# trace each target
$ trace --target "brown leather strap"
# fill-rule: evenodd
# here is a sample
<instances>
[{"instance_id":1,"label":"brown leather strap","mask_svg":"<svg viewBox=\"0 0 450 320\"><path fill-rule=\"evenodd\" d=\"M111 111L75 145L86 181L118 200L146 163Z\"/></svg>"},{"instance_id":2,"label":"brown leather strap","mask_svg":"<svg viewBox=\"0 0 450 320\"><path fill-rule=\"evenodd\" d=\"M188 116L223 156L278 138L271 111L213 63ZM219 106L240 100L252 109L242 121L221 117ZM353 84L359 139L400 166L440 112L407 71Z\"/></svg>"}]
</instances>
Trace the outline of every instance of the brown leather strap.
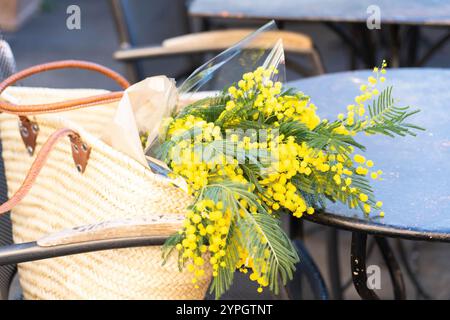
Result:
<instances>
[{"instance_id":1,"label":"brown leather strap","mask_svg":"<svg viewBox=\"0 0 450 320\"><path fill-rule=\"evenodd\" d=\"M16 206L26 195L29 191L34 183L41 170L45 164L52 149L57 142L62 138L68 136L73 140L79 139L79 135L74 131L68 128L64 128L58 130L50 136L37 155L24 181L20 187L12 197L6 202L0 205L0 214L6 213Z\"/></svg>"},{"instance_id":2,"label":"brown leather strap","mask_svg":"<svg viewBox=\"0 0 450 320\"><path fill-rule=\"evenodd\" d=\"M30 105L16 105L10 102L0 101L0 111L3 112L18 115L29 115L47 113L70 110L101 104L105 104L119 100L122 96L124 92L112 92L106 94L54 103ZM37 65L21 71L11 76L0 83L0 94L8 87L23 79L36 74L52 70L72 68L89 70L98 72L114 80L124 89L128 88L130 85L128 81L120 75L110 69L95 63L75 60L59 61Z\"/></svg>"}]
</instances>

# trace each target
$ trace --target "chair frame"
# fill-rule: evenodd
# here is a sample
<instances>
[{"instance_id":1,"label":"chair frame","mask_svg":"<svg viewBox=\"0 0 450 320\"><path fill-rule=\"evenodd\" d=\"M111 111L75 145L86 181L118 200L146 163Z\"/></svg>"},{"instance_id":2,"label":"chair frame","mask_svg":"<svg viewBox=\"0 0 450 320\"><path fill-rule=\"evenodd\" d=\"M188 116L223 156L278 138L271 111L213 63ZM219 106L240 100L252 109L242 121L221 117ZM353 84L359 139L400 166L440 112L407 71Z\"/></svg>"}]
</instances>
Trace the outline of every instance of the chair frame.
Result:
<instances>
[{"instance_id":1,"label":"chair frame","mask_svg":"<svg viewBox=\"0 0 450 320\"><path fill-rule=\"evenodd\" d=\"M136 236L136 227L140 226L142 231L143 222L137 219L136 223L130 223L129 221L121 226L114 222L115 227L113 233L109 227L110 223L104 223L77 227L43 237L37 241L18 244L13 244L0 247L0 266L9 265L71 255L106 250L136 247L155 246L162 246L177 225L165 229L159 232L154 232L154 224L147 224L144 233L140 232L140 236ZM301 259L294 274L294 278L283 290L287 298L301 299L301 284L298 279L304 274L309 279L313 279L310 285L315 298L321 300L327 300L329 297L328 291L319 270L303 244L299 240L295 240L294 245ZM120 233L121 237L115 235Z\"/></svg>"},{"instance_id":2,"label":"chair frame","mask_svg":"<svg viewBox=\"0 0 450 320\"><path fill-rule=\"evenodd\" d=\"M157 246L163 245L175 228L178 229L179 225L174 225L167 230L166 234L156 233L152 231L155 224L143 224L139 219L134 223L124 223L123 225L117 226L117 222L104 222L100 224L96 224L81 226L48 235L36 241L18 244L13 244L0 247L0 265L8 265L39 260L70 255L97 251L124 248L148 246L156 245ZM135 229L146 225L146 232L136 235ZM114 223L116 226L113 230L107 226Z\"/></svg>"}]
</instances>

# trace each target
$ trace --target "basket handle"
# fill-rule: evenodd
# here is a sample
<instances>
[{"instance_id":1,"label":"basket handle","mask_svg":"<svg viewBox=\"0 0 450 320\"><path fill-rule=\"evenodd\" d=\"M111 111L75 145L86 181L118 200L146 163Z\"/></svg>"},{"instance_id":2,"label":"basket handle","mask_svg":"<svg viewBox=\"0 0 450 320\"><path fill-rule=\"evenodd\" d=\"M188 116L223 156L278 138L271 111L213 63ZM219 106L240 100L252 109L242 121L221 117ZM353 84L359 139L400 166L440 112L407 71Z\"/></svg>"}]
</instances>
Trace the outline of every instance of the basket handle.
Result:
<instances>
[{"instance_id":1,"label":"basket handle","mask_svg":"<svg viewBox=\"0 0 450 320\"><path fill-rule=\"evenodd\" d=\"M120 91L83 98L47 104L23 105L18 105L4 101L0 101L0 112L8 113L21 116L54 112L75 109L112 102L119 100L124 93ZM129 82L119 74L110 69L95 63L77 60L64 60L41 64L23 70L9 77L0 83L0 94L7 88L18 81L29 77L33 75L52 70L67 69L83 69L97 72L116 81L124 90L130 86Z\"/></svg>"},{"instance_id":2,"label":"basket handle","mask_svg":"<svg viewBox=\"0 0 450 320\"><path fill-rule=\"evenodd\" d=\"M38 123L27 118L27 115L39 114L76 109L113 102L121 99L124 92L120 91L83 98L47 104L25 105L17 105L10 102L0 101L0 112L18 115L20 121L19 127L21 136L26 148L31 156L34 153L39 129ZM114 80L124 89L130 86L129 82L119 74L110 69L95 63L85 61L73 60L63 60L37 65L23 70L9 77L0 83L0 94L7 88L18 81L43 72L62 69L81 69L94 71Z\"/></svg>"},{"instance_id":3,"label":"basket handle","mask_svg":"<svg viewBox=\"0 0 450 320\"><path fill-rule=\"evenodd\" d=\"M71 129L67 128L63 128L54 132L43 145L36 157L22 184L12 197L7 201L0 205L0 214L6 213L16 206L26 195L28 193L46 162L53 148L58 141L65 137L70 137L72 148L72 152L77 169L81 172L84 172L90 154L91 148L82 141L78 133Z\"/></svg>"}]
</instances>

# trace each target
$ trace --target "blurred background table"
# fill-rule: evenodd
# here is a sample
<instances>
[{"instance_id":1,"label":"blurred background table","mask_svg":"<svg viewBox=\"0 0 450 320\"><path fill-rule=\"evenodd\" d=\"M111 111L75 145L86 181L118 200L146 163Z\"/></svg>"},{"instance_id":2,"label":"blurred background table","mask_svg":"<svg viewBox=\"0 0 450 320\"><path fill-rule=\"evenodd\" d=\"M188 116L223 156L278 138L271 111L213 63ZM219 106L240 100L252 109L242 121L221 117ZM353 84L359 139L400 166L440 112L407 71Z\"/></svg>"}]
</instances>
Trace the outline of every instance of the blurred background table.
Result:
<instances>
[{"instance_id":1,"label":"blurred background table","mask_svg":"<svg viewBox=\"0 0 450 320\"><path fill-rule=\"evenodd\" d=\"M417 49L420 36L420 26L450 27L450 2L443 0L362 0L358 1L344 0L338 2L331 0L285 0L279 1L261 0L256 2L249 0L231 0L227 1L213 0L193 0L189 8L190 16L202 19L204 28L208 29L208 18L221 18L247 20L266 20L275 19L282 29L285 22L319 22L325 24L338 34L343 41L350 47L355 55L364 61L365 65L370 67L376 64L376 56L377 44L366 25L374 6L378 6L381 20L380 29L388 24L389 33L390 61L392 66L420 66L426 63L432 55L444 45L450 38L450 32L431 45L422 57L417 57ZM342 23L353 24L351 31L344 28ZM406 48L405 52L399 52L402 47ZM359 24L359 28L354 27ZM353 67L356 62L352 62Z\"/></svg>"},{"instance_id":2,"label":"blurred background table","mask_svg":"<svg viewBox=\"0 0 450 320\"><path fill-rule=\"evenodd\" d=\"M383 181L374 181L374 187L376 198L383 201L383 209L386 213L384 218L374 215L367 216L358 210L352 210L341 204L329 204L325 212L305 217L314 222L352 231L352 275L358 293L364 298L376 298L374 291L367 289L365 265L366 245L367 234L375 235L392 277L396 298L404 298L404 287L400 270L384 237L393 237L418 240L450 242L450 129L447 121L450 110L450 71L445 69L411 69L396 69L388 72L388 83L394 86L393 94L398 100L399 105L422 109L421 112L413 117L410 122L426 128L426 131L419 131L417 137L398 138L361 136L359 141L367 147L366 157L374 161L377 168L383 170ZM358 93L358 88L370 76L371 71L357 71L331 74L293 82L289 84L312 96L312 100L317 106L320 117L332 119L348 105ZM406 269L413 282L422 290L419 280ZM410 268L407 262L404 267Z\"/></svg>"},{"instance_id":3,"label":"blurred background table","mask_svg":"<svg viewBox=\"0 0 450 320\"><path fill-rule=\"evenodd\" d=\"M365 23L368 17L367 8L374 5L380 7L382 22L390 24L420 24L450 26L450 3L445 0L361 0L357 1L345 0L341 1L327 0L285 0L279 1L261 0L257 2L250 0L230 0L226 1L214 0L193 0L190 9L190 15L201 17L214 17L260 19L275 19L279 21L322 21L355 22Z\"/></svg>"}]
</instances>

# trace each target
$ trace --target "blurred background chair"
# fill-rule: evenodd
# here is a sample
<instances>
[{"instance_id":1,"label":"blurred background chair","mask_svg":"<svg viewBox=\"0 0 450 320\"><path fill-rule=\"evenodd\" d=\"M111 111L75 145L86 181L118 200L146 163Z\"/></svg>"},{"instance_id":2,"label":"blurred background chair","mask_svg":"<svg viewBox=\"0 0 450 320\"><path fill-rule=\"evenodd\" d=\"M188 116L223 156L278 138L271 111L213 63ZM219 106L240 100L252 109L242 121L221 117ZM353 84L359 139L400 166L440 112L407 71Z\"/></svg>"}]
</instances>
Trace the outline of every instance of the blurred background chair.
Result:
<instances>
[{"instance_id":1,"label":"blurred background chair","mask_svg":"<svg viewBox=\"0 0 450 320\"><path fill-rule=\"evenodd\" d=\"M170 35L159 44L155 45L154 36L155 30L153 30L153 39L148 38L152 36L146 26L149 22L148 14L154 6L151 2L144 3L134 0L110 0L111 7L120 42L120 49L114 53L114 58L125 63L128 76L133 83L155 72L155 68L146 68L145 61L168 57L184 57L184 68L179 68L172 76L178 79L186 77L201 64L198 60L193 59L192 55L204 54L218 52L225 50L238 42L255 30L244 28L224 30L216 30L193 33L189 33L191 29L188 21L186 5L184 1L174 1L171 5L171 15L177 12L176 20L169 20L171 28L160 28ZM297 32L279 30L267 32L262 36L262 41L258 41L249 49L261 49L265 43L275 43L277 39L282 39L286 54L306 57L309 61L307 68L293 59L287 59L286 64L289 69L303 76L310 76L324 73L324 68L319 54L315 48L310 37ZM173 37L173 34L186 34Z\"/></svg>"}]
</instances>

